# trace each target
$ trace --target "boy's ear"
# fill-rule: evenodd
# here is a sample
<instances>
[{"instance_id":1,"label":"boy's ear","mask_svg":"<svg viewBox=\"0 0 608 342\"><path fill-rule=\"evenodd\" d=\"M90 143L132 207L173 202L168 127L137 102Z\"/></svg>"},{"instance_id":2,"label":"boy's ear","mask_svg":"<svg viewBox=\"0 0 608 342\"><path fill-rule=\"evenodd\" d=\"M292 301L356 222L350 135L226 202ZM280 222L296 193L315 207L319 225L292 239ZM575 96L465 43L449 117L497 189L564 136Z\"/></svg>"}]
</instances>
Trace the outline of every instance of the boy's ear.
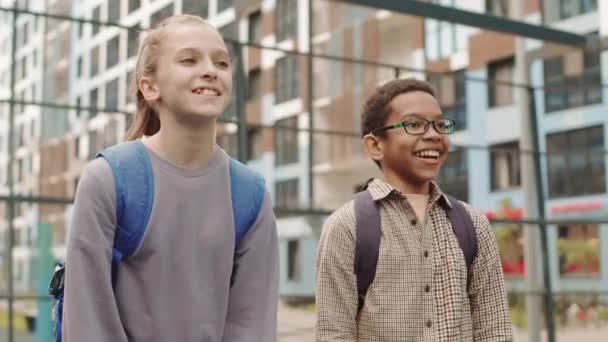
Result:
<instances>
[{"instance_id":1,"label":"boy's ear","mask_svg":"<svg viewBox=\"0 0 608 342\"><path fill-rule=\"evenodd\" d=\"M383 152L382 145L379 138L371 134L368 134L363 137L362 141L366 151L369 156L375 161L380 162L383 158Z\"/></svg>"}]
</instances>

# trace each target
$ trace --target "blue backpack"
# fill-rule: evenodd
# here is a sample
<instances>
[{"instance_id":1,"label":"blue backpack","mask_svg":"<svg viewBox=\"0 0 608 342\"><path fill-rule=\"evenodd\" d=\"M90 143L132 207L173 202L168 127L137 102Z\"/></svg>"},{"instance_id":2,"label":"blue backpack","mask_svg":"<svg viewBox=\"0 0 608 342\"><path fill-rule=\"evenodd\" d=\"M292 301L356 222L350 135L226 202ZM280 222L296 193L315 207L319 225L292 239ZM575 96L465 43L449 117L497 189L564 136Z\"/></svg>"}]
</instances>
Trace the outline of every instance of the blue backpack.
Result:
<instances>
[{"instance_id":1,"label":"blue backpack","mask_svg":"<svg viewBox=\"0 0 608 342\"><path fill-rule=\"evenodd\" d=\"M99 153L96 157L103 157L109 164L112 170L114 180L116 196L116 217L117 225L112 252L112 286L116 284L118 264L136 251L144 235L150 215L154 198L154 177L150 160L146 148L140 140L136 140L111 147ZM235 232L235 252L242 240L257 218L265 193L265 182L261 176L234 159L230 159L230 179L231 195ZM49 292L55 299L55 336L56 342L61 342L62 333L61 329L63 315L64 281L65 265L60 265L54 272L49 288ZM238 268L235 257L231 279L231 287Z\"/></svg>"}]
</instances>

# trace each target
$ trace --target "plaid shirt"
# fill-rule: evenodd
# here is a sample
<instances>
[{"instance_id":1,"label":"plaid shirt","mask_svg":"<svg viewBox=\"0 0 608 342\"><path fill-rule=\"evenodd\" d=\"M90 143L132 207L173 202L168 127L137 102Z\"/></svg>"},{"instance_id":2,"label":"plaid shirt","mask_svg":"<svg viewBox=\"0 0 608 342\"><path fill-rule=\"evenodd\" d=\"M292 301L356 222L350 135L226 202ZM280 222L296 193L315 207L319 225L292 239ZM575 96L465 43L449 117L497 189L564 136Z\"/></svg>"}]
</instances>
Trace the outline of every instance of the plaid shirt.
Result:
<instances>
[{"instance_id":1,"label":"plaid shirt","mask_svg":"<svg viewBox=\"0 0 608 342\"><path fill-rule=\"evenodd\" d=\"M364 306L357 318L358 299L354 261L355 236L356 228L354 206L352 201L331 215L325 223L318 251L316 285L317 311L316 342L376 341L380 342L427 341L513 341L512 331L497 244L488 220L481 214L465 204L475 226L478 242L478 254L472 266L471 282L467 293L467 268L460 246L445 212L438 200L449 201L436 184L432 184L425 224L419 223L415 213L405 196L386 182L376 179L368 187L373 199L379 204L382 226L381 240L375 279L368 290Z\"/></svg>"}]
</instances>

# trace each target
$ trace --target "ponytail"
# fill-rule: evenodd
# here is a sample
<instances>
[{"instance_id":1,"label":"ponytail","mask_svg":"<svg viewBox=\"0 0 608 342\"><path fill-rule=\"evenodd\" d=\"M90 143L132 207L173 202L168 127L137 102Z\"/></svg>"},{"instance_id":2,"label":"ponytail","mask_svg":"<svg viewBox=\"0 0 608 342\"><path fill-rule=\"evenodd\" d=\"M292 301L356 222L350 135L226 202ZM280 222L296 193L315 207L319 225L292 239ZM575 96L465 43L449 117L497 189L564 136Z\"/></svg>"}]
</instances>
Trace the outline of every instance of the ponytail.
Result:
<instances>
[{"instance_id":1,"label":"ponytail","mask_svg":"<svg viewBox=\"0 0 608 342\"><path fill-rule=\"evenodd\" d=\"M142 92L138 88L136 95L136 113L132 123L127 133L127 140L134 140L140 138L145 135L150 136L158 132L160 128L160 120L157 112L147 100L143 96Z\"/></svg>"}]
</instances>

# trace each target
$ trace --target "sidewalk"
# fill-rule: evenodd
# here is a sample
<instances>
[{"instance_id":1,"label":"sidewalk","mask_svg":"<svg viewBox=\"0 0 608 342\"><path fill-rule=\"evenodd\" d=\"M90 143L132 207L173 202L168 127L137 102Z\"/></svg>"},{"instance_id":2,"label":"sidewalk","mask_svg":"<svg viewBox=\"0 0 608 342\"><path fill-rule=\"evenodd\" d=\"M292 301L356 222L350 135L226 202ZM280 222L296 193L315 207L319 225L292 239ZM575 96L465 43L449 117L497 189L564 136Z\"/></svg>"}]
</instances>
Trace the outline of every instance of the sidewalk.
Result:
<instances>
[{"instance_id":1,"label":"sidewalk","mask_svg":"<svg viewBox=\"0 0 608 342\"><path fill-rule=\"evenodd\" d=\"M278 313L278 342L314 342L314 336L315 316L313 312L288 307L280 302ZM557 333L557 338L559 342L604 342L608 341L608 327L597 328L593 327L584 328L579 326L578 328L559 329ZM528 342L528 336L527 332L514 329L514 342ZM541 341L547 341L546 336L542 336Z\"/></svg>"}]
</instances>

